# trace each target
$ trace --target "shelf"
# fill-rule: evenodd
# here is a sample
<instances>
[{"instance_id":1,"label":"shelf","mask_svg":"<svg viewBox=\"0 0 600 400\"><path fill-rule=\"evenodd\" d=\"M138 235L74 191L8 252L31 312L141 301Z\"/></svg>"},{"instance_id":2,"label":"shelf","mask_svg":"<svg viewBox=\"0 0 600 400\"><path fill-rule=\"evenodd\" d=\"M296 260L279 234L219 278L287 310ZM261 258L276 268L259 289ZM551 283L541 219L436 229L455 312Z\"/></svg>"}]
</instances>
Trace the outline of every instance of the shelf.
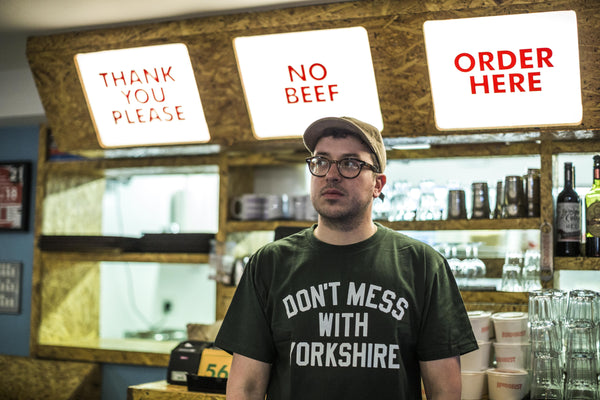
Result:
<instances>
[{"instance_id":1,"label":"shelf","mask_svg":"<svg viewBox=\"0 0 600 400\"><path fill-rule=\"evenodd\" d=\"M434 231L432 230L503 230L512 229L516 230L531 229L540 229L541 222L539 218L517 218L513 219L491 219L457 220L419 221L376 221L394 230ZM315 223L315 221L278 220L276 221L228 221L226 229L229 232L239 232L259 230L273 230L279 226L302 227L308 227Z\"/></svg>"},{"instance_id":2,"label":"shelf","mask_svg":"<svg viewBox=\"0 0 600 400\"><path fill-rule=\"evenodd\" d=\"M43 358L84 361L106 363L141 365L163 367L168 366L171 351L179 344L179 341L159 341L140 339L98 339L71 343L67 344L38 344L36 355Z\"/></svg>"},{"instance_id":3,"label":"shelf","mask_svg":"<svg viewBox=\"0 0 600 400\"><path fill-rule=\"evenodd\" d=\"M78 261L95 261L118 262L143 262L166 263L191 264L209 264L209 255L205 253L125 253L117 251L81 252L65 252L45 251L41 253L44 261L53 260Z\"/></svg>"},{"instance_id":4,"label":"shelf","mask_svg":"<svg viewBox=\"0 0 600 400\"><path fill-rule=\"evenodd\" d=\"M600 270L600 258L586 257L554 257L554 270L584 270L588 271L593 270Z\"/></svg>"}]
</instances>

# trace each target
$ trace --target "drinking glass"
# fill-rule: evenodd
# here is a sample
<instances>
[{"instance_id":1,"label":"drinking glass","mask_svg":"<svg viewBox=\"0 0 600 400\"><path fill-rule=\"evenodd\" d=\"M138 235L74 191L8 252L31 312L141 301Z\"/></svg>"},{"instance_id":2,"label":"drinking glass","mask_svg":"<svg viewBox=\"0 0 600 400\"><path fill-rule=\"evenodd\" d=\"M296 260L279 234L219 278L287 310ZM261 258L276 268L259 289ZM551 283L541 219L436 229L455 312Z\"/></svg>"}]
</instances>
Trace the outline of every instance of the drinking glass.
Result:
<instances>
[{"instance_id":1,"label":"drinking glass","mask_svg":"<svg viewBox=\"0 0 600 400\"><path fill-rule=\"evenodd\" d=\"M566 320L568 324L572 321L583 321L596 322L597 317L595 315L597 304L596 292L589 290L579 289L569 291L568 299Z\"/></svg>"},{"instance_id":2,"label":"drinking glass","mask_svg":"<svg viewBox=\"0 0 600 400\"><path fill-rule=\"evenodd\" d=\"M537 400L546 399L549 400L563 400L563 387L564 383L563 376L563 371L558 356L547 353L541 353L533 356L531 360L532 366L531 374L532 378L530 389L530 400Z\"/></svg>"},{"instance_id":3,"label":"drinking glass","mask_svg":"<svg viewBox=\"0 0 600 400\"><path fill-rule=\"evenodd\" d=\"M539 250L532 249L528 249L525 253L524 260L523 271L522 275L524 290L534 290L542 288L540 281L540 254Z\"/></svg>"},{"instance_id":4,"label":"drinking glass","mask_svg":"<svg viewBox=\"0 0 600 400\"><path fill-rule=\"evenodd\" d=\"M522 290L522 252L506 252L505 260L502 271L501 290L513 292Z\"/></svg>"},{"instance_id":5,"label":"drinking glass","mask_svg":"<svg viewBox=\"0 0 600 400\"><path fill-rule=\"evenodd\" d=\"M588 400L598 400L598 383L596 371L596 360L595 356L589 355L576 355L578 356L568 357L566 362L565 381L565 399Z\"/></svg>"},{"instance_id":6,"label":"drinking glass","mask_svg":"<svg viewBox=\"0 0 600 400\"><path fill-rule=\"evenodd\" d=\"M421 221L430 220L437 220L441 219L442 210L440 208L437 203L437 199L434 192L435 185L433 181L422 181L420 185L421 194L419 200L419 205L417 213L417 220Z\"/></svg>"},{"instance_id":7,"label":"drinking glass","mask_svg":"<svg viewBox=\"0 0 600 400\"><path fill-rule=\"evenodd\" d=\"M478 254L479 246L483 243L479 242L473 242L465 244L466 254L466 258L462 261L463 269L468 276L475 278L484 278L486 275L486 266L484 262L478 258Z\"/></svg>"}]
</instances>

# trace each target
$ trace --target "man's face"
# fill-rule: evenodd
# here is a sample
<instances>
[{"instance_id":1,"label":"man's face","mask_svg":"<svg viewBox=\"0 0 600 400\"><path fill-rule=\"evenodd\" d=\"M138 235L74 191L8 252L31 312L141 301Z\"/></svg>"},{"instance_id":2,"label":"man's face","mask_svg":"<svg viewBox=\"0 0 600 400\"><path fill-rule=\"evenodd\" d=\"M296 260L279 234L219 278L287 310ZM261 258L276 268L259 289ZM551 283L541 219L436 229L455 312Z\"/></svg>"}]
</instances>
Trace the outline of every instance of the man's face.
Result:
<instances>
[{"instance_id":1,"label":"man's face","mask_svg":"<svg viewBox=\"0 0 600 400\"><path fill-rule=\"evenodd\" d=\"M345 178L340 175L336 165L332 164L326 176L322 177L311 176L311 200L316 210L322 218L341 221L362 217L366 214L370 217L373 199L379 195L386 179L381 175L377 178L369 168L364 167L356 178L350 179ZM340 160L344 158L353 158L373 164L373 158L367 146L354 136L349 135L344 138L336 138L328 136L321 138L315 148L314 155L324 157L333 160Z\"/></svg>"}]
</instances>

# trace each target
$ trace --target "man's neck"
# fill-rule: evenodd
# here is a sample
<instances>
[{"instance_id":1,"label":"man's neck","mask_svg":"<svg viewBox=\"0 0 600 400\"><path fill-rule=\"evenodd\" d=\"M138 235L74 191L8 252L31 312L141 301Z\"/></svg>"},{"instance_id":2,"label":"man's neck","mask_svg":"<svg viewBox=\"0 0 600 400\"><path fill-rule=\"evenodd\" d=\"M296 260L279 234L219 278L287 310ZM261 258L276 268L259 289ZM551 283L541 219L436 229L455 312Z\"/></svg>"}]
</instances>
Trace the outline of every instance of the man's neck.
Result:
<instances>
[{"instance_id":1,"label":"man's neck","mask_svg":"<svg viewBox=\"0 0 600 400\"><path fill-rule=\"evenodd\" d=\"M323 242L334 245L348 245L360 242L367 239L377 232L377 227L370 218L360 223L355 224L349 229L319 216L318 219L318 224L314 232L316 238Z\"/></svg>"}]
</instances>

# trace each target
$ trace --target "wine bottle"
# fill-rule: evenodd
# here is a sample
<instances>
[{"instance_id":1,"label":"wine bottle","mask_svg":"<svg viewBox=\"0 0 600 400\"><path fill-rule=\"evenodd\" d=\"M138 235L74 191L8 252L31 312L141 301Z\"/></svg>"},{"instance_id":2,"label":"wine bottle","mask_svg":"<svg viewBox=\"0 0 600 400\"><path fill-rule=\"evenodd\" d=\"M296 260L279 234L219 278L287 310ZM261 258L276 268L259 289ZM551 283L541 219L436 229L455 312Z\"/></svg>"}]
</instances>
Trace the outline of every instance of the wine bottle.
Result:
<instances>
[{"instance_id":1,"label":"wine bottle","mask_svg":"<svg viewBox=\"0 0 600 400\"><path fill-rule=\"evenodd\" d=\"M586 209L586 256L591 257L600 257L600 155L595 155L593 158L594 162L593 173L593 184L591 189L585 197Z\"/></svg>"},{"instance_id":2,"label":"wine bottle","mask_svg":"<svg viewBox=\"0 0 600 400\"><path fill-rule=\"evenodd\" d=\"M556 223L557 227L556 250L556 256L565 257L575 257L580 255L581 227L581 200L577 192L573 189L574 169L571 161L564 163L564 187L557 197L556 210Z\"/></svg>"}]
</instances>

